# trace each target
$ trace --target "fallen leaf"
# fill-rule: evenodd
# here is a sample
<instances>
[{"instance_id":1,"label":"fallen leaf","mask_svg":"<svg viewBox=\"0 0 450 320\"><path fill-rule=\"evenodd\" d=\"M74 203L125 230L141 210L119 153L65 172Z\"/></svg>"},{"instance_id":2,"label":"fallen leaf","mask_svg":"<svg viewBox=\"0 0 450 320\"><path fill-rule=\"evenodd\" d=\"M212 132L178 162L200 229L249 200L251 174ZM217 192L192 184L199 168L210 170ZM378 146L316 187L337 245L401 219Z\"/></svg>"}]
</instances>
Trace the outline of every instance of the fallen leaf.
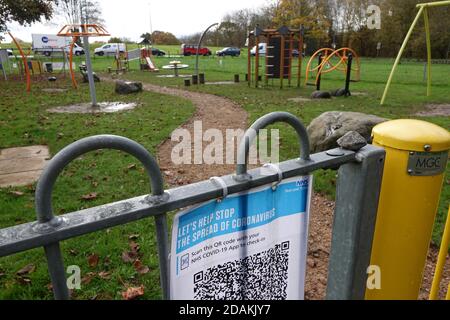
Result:
<instances>
[{"instance_id":1,"label":"fallen leaf","mask_svg":"<svg viewBox=\"0 0 450 320\"><path fill-rule=\"evenodd\" d=\"M124 251L122 254L122 260L126 263L134 262L137 257L137 255L136 253Z\"/></svg>"},{"instance_id":2,"label":"fallen leaf","mask_svg":"<svg viewBox=\"0 0 450 320\"><path fill-rule=\"evenodd\" d=\"M31 264L29 264L21 269L16 273L17 275L22 276L27 275L33 273L36 269L35 265Z\"/></svg>"},{"instance_id":3,"label":"fallen leaf","mask_svg":"<svg viewBox=\"0 0 450 320\"><path fill-rule=\"evenodd\" d=\"M17 280L20 284L25 285L30 285L31 283L31 279L27 277L18 277Z\"/></svg>"},{"instance_id":4,"label":"fallen leaf","mask_svg":"<svg viewBox=\"0 0 450 320\"><path fill-rule=\"evenodd\" d=\"M111 279L111 275L110 272L103 271L98 274L101 279L107 280Z\"/></svg>"},{"instance_id":5,"label":"fallen leaf","mask_svg":"<svg viewBox=\"0 0 450 320\"><path fill-rule=\"evenodd\" d=\"M92 255L88 256L88 265L92 268L98 267L97 266L99 262L99 256L96 254L90 254Z\"/></svg>"},{"instance_id":6,"label":"fallen leaf","mask_svg":"<svg viewBox=\"0 0 450 320\"><path fill-rule=\"evenodd\" d=\"M133 264L134 267L137 272L142 275L149 273L150 270L148 266L144 266L140 260L136 260Z\"/></svg>"},{"instance_id":7,"label":"fallen leaf","mask_svg":"<svg viewBox=\"0 0 450 320\"><path fill-rule=\"evenodd\" d=\"M96 199L98 196L98 194L96 193L92 193L84 195L80 198L83 200L86 200L87 201Z\"/></svg>"},{"instance_id":8,"label":"fallen leaf","mask_svg":"<svg viewBox=\"0 0 450 320\"><path fill-rule=\"evenodd\" d=\"M136 240L141 236L138 234L133 234L129 236L129 240Z\"/></svg>"},{"instance_id":9,"label":"fallen leaf","mask_svg":"<svg viewBox=\"0 0 450 320\"><path fill-rule=\"evenodd\" d=\"M133 253L138 253L140 249L139 243L138 245L136 242L132 241L129 244L130 248Z\"/></svg>"},{"instance_id":10,"label":"fallen leaf","mask_svg":"<svg viewBox=\"0 0 450 320\"><path fill-rule=\"evenodd\" d=\"M73 256L76 256L80 253L78 251L74 249L70 249L69 252L69 254Z\"/></svg>"},{"instance_id":11,"label":"fallen leaf","mask_svg":"<svg viewBox=\"0 0 450 320\"><path fill-rule=\"evenodd\" d=\"M137 168L137 165L135 164L130 164L127 168L128 170L132 170Z\"/></svg>"},{"instance_id":12,"label":"fallen leaf","mask_svg":"<svg viewBox=\"0 0 450 320\"><path fill-rule=\"evenodd\" d=\"M93 272L86 274L86 276L85 276L81 279L81 283L85 285L89 284L96 275L96 273L91 273Z\"/></svg>"},{"instance_id":13,"label":"fallen leaf","mask_svg":"<svg viewBox=\"0 0 450 320\"><path fill-rule=\"evenodd\" d=\"M19 191L11 191L10 194L17 197L20 197L24 195L24 193Z\"/></svg>"},{"instance_id":14,"label":"fallen leaf","mask_svg":"<svg viewBox=\"0 0 450 320\"><path fill-rule=\"evenodd\" d=\"M144 286L139 286L141 287L130 287L124 292L122 292L122 296L124 300L133 300L144 295Z\"/></svg>"}]
</instances>

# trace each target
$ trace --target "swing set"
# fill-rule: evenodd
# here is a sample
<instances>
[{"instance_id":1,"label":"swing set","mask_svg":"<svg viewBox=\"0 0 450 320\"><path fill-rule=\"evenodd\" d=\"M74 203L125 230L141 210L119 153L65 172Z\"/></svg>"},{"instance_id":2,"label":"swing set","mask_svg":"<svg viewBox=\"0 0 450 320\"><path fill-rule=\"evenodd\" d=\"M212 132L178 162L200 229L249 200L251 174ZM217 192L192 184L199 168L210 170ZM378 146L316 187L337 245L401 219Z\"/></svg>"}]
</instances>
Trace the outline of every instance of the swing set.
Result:
<instances>
[{"instance_id":1,"label":"swing set","mask_svg":"<svg viewBox=\"0 0 450 320\"><path fill-rule=\"evenodd\" d=\"M423 16L426 36L427 54L427 96L431 96L431 88L432 84L431 73L432 58L431 49L431 42L430 29L428 8L437 7L450 6L450 1L441 1L437 2L422 3L417 5L419 10L408 32L400 49L397 57L394 64L387 82L381 101L381 105L384 105L396 70L404 51L417 24L421 16Z\"/></svg>"}]
</instances>

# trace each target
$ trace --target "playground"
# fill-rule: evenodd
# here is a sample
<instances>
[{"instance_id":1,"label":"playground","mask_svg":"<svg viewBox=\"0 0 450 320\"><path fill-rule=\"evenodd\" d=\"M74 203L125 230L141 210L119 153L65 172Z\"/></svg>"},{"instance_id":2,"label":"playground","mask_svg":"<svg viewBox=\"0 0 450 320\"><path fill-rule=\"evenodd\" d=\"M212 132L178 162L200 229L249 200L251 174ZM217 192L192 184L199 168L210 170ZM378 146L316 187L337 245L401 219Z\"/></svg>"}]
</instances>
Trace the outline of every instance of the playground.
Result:
<instances>
[{"instance_id":1,"label":"playground","mask_svg":"<svg viewBox=\"0 0 450 320\"><path fill-rule=\"evenodd\" d=\"M450 131L450 64L403 58L394 75L392 69L395 59L361 57L351 48L318 48L314 54L302 56L302 37L291 29L269 30L254 33L250 46L239 57L201 56L182 56L180 46L161 45L157 48L166 52L166 56L154 56L149 46L127 45L127 52L114 55L96 56L93 51L102 44L92 42L87 56L63 56L46 57L32 54L25 44L17 45L12 57L1 56L3 75L0 80L0 229L36 222L36 194L39 188L37 180L53 156L71 144L87 137L106 134L126 137L139 143L153 155L159 166L166 190L171 194L181 188L233 173L237 165L175 165L171 157L177 142L170 138L173 132L180 129L194 135L195 122L202 121L203 130L247 129L254 122L272 112L283 111L292 114L307 127L326 112L358 112L389 120L404 119L423 120ZM65 266L79 266L83 271L81 281L84 290L70 290L70 298L92 300L130 299L130 290L139 292L131 298L150 299L163 299L167 297L161 278L158 247L162 222L157 219L135 219L130 223L109 228L61 242L61 250ZM135 209L138 197L148 192L149 180L144 172L149 169L126 152L101 149L79 156L62 170L53 190L53 215L58 216L83 210L88 215L105 217ZM306 300L321 300L326 298L330 262L332 258L333 231L340 194L336 191L342 177L330 163L326 168L314 171L314 194L311 201L305 292ZM52 299L55 288L48 273L47 260L41 248L0 258L0 299ZM450 203L450 166L447 162L442 190L418 300L429 300ZM298 159L298 137L295 131L283 124L271 124L268 128L280 130L280 162ZM445 265L435 298L445 299L450 282L450 257L444 258ZM141 88L130 94L122 94L117 91L117 81L127 84L141 83ZM266 56L250 55L251 47L267 40ZM142 206L165 201L164 195L157 199L144 199L139 202ZM174 221L174 211L167 214L169 229ZM338 154L326 153L331 157L345 157L342 147ZM299 57L292 57L292 48L299 48ZM74 35L67 31L66 37L83 37L83 33ZM61 67L57 70L45 67L49 63ZM14 48L14 43L2 44L3 48ZM136 202L118 202L134 198ZM221 48L209 47L214 53ZM325 100L320 92L330 95ZM388 77L391 86L386 87Z\"/></svg>"},{"instance_id":2,"label":"playground","mask_svg":"<svg viewBox=\"0 0 450 320\"><path fill-rule=\"evenodd\" d=\"M282 90L273 85L263 88L248 87L245 81L231 85L213 85L184 87L182 79L157 77L160 73L133 70L121 75L109 75L107 69L114 59L110 57L93 59L94 70L104 79L121 78L145 82L146 90L137 96L113 97L124 102L139 101L137 109L113 114L54 114L47 111L54 107L89 101L88 84L81 84L78 90L72 90L69 77L60 80L58 86L68 91L48 93L42 90L54 85L46 80L33 84L31 93L27 93L23 81L0 82L2 92L1 111L2 126L1 143L3 148L34 145L48 145L52 155L71 142L87 136L104 133L123 135L136 140L158 155L167 183L173 186L200 181L216 173L223 174L233 171L232 167L201 168L194 166L182 169L170 166L171 142L164 142L177 127L184 126L189 129L195 119L204 119L213 128L223 123L224 127L243 128L259 117L271 111L282 109L295 114L307 124L323 112L335 110L364 112L388 118L413 118L426 120L450 129L448 92L450 65L433 66L434 76L433 96L428 98L424 95L423 62L404 61L398 73L388 106L379 107L379 101L392 61L380 59L362 59L361 82L352 83L352 91L367 93L363 96L310 101L309 97L315 87L286 87ZM81 295L74 293L74 298L89 299L118 299L125 285L143 284L147 289L143 298L152 299L160 297L158 265L153 239L147 236L149 227L153 231L153 222L138 222L64 243L63 249L69 264L77 264L90 271L83 280L86 288ZM84 157L65 171L55 191L55 209L59 214L85 207L91 207L117 200L139 195L147 182L142 180L140 166L127 156L105 151ZM315 187L317 194L314 200L311 232L312 236L308 265L314 276L307 280L307 299L320 299L324 297L336 178L334 171L321 171L315 174ZM45 289L49 283L44 259L39 250L1 259L0 270L2 287L1 298L51 298L51 290ZM34 220L33 184L23 187L0 188L1 215L0 225L4 227ZM239 58L218 58L212 57L202 58L200 66L208 82L231 81L234 74L245 74L247 60L245 56ZM450 170L448 169L433 239L435 244L439 244L450 196ZM151 269L147 274L136 274L135 266L123 262L121 253L130 251L130 245L141 244L141 262ZM295 155L295 135L289 130L279 125L282 133L281 158L287 159ZM322 87L331 89L342 86L344 77L340 73L324 75ZM97 84L98 98L110 100L114 85L108 81ZM427 271L428 287L432 278L433 264L437 249L432 249ZM22 277L13 273L28 265L31 260L36 270ZM160 67L171 62L166 58L155 58L156 65ZM182 62L194 66L194 57L184 57ZM211 95L212 101L196 96L205 93ZM99 262L91 263L92 257L98 257ZM427 291L422 291L421 298L427 298ZM304 98L303 102L292 102L296 98ZM19 219L13 212L24 213ZM188 74L193 72L188 69L179 72ZM327 225L328 232L323 232L323 225ZM227 111L231 108L237 109L227 115ZM204 101L204 107L198 105L199 101Z\"/></svg>"}]
</instances>

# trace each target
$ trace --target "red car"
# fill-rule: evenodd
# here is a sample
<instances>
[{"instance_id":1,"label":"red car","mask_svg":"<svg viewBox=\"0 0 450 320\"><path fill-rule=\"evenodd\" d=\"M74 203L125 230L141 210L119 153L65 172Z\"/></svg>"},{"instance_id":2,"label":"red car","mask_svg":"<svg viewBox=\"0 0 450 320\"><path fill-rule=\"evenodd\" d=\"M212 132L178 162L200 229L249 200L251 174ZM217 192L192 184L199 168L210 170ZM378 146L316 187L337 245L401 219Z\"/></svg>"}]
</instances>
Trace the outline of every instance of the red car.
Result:
<instances>
[{"instance_id":1,"label":"red car","mask_svg":"<svg viewBox=\"0 0 450 320\"><path fill-rule=\"evenodd\" d=\"M182 45L182 54L185 56L197 55L197 46L193 45ZM206 56L210 56L212 53L209 49L205 47L201 47L199 50L199 55Z\"/></svg>"}]
</instances>

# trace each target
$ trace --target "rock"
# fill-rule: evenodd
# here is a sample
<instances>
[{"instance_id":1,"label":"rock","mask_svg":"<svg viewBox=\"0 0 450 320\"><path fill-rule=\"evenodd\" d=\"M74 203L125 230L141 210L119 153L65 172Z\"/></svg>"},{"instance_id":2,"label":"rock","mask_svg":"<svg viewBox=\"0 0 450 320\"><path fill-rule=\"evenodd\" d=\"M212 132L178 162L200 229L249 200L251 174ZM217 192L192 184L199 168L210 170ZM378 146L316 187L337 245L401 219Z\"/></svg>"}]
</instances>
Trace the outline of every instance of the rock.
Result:
<instances>
[{"instance_id":1,"label":"rock","mask_svg":"<svg viewBox=\"0 0 450 320\"><path fill-rule=\"evenodd\" d=\"M327 112L312 121L308 129L312 153L321 152L339 147L337 141L342 137L349 132L354 131L358 133L367 141L371 144L371 135L373 127L388 120L386 119L371 115L353 112L343 112L334 111L330 112Z\"/></svg>"},{"instance_id":2,"label":"rock","mask_svg":"<svg viewBox=\"0 0 450 320\"><path fill-rule=\"evenodd\" d=\"M330 93L331 92L323 91L314 91L311 96L312 99L331 99L332 97Z\"/></svg>"},{"instance_id":3,"label":"rock","mask_svg":"<svg viewBox=\"0 0 450 320\"><path fill-rule=\"evenodd\" d=\"M346 96L347 92L345 88L341 88L336 90L331 93L333 97L339 97Z\"/></svg>"},{"instance_id":4,"label":"rock","mask_svg":"<svg viewBox=\"0 0 450 320\"><path fill-rule=\"evenodd\" d=\"M134 93L141 92L143 91L143 87L142 83L136 82L134 82L116 81L115 93L120 94L130 94Z\"/></svg>"},{"instance_id":5,"label":"rock","mask_svg":"<svg viewBox=\"0 0 450 320\"><path fill-rule=\"evenodd\" d=\"M84 83L88 83L89 81L87 72L82 72L83 80ZM93 73L94 81L95 82L100 82L100 79L96 73Z\"/></svg>"},{"instance_id":6,"label":"rock","mask_svg":"<svg viewBox=\"0 0 450 320\"><path fill-rule=\"evenodd\" d=\"M316 263L314 259L310 258L308 258L307 261L307 265L311 268L315 268L317 264Z\"/></svg>"},{"instance_id":7,"label":"rock","mask_svg":"<svg viewBox=\"0 0 450 320\"><path fill-rule=\"evenodd\" d=\"M359 151L359 150L367 145L367 140L358 133L358 132L354 131L350 131L342 137L337 141L338 144L341 148L353 151Z\"/></svg>"}]
</instances>

